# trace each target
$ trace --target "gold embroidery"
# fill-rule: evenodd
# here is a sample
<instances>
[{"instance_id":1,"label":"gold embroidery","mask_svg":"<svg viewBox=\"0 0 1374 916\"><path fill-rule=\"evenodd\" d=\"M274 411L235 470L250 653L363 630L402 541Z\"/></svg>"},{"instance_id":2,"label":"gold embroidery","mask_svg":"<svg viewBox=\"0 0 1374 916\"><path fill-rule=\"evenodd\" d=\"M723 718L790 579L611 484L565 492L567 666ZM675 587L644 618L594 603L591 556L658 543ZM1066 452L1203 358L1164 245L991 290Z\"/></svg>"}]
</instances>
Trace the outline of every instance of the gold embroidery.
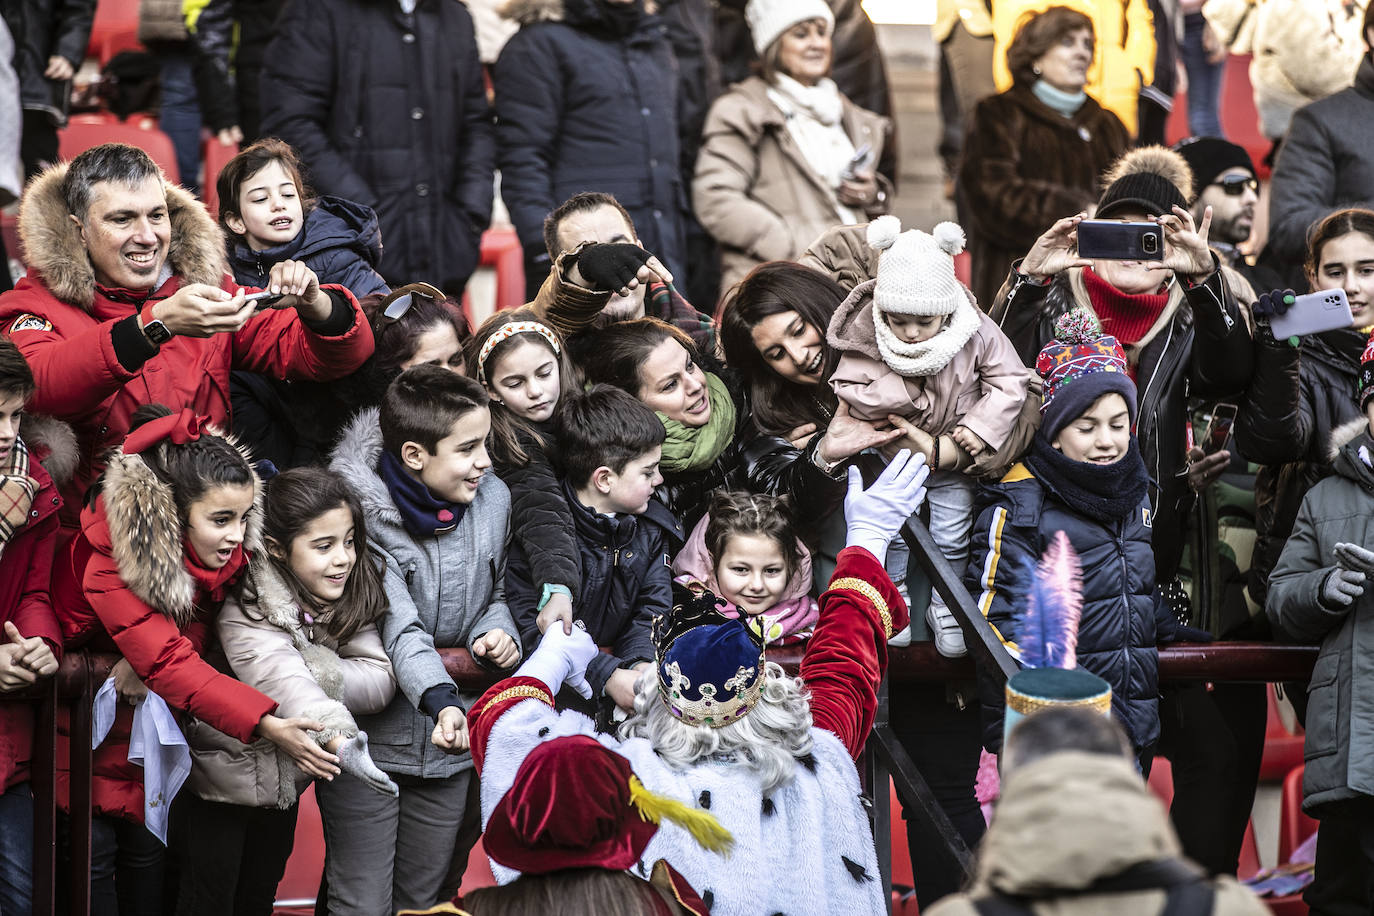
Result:
<instances>
[{"instance_id":1,"label":"gold embroidery","mask_svg":"<svg viewBox=\"0 0 1374 916\"><path fill-rule=\"evenodd\" d=\"M872 603L879 615L883 624L885 637L890 639L894 634L892 619L887 603L876 588L867 581L854 577L847 577L832 582L828 591L834 591L842 589L852 590L857 592Z\"/></svg>"},{"instance_id":2,"label":"gold embroidery","mask_svg":"<svg viewBox=\"0 0 1374 916\"><path fill-rule=\"evenodd\" d=\"M539 700L552 707L554 703L546 688L523 685L518 685L502 691L481 707L471 712L471 716L477 716L482 714L492 707L507 700L515 698L526 698Z\"/></svg>"}]
</instances>

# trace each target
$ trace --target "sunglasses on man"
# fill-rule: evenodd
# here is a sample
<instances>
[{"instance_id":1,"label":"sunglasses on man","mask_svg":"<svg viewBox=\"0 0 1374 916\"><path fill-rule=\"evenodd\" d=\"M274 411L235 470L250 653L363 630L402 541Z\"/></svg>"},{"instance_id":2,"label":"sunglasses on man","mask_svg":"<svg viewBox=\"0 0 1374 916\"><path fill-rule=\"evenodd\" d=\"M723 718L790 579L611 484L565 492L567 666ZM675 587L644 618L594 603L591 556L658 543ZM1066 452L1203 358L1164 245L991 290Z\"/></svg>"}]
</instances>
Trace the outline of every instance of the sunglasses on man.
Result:
<instances>
[{"instance_id":1,"label":"sunglasses on man","mask_svg":"<svg viewBox=\"0 0 1374 916\"><path fill-rule=\"evenodd\" d=\"M1244 175L1229 175L1211 183L1222 188L1225 193L1230 196L1240 196L1246 189L1258 193L1258 183L1255 178Z\"/></svg>"}]
</instances>

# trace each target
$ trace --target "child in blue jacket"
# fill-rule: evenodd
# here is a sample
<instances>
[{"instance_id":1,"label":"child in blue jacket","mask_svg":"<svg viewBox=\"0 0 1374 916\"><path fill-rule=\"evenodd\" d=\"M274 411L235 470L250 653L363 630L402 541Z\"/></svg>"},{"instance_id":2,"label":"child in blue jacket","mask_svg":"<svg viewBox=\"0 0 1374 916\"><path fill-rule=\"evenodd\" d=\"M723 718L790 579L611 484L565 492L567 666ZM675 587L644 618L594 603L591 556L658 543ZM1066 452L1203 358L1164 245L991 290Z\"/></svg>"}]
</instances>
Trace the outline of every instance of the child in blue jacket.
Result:
<instances>
[{"instance_id":1,"label":"child in blue jacket","mask_svg":"<svg viewBox=\"0 0 1374 916\"><path fill-rule=\"evenodd\" d=\"M1147 762L1159 737L1157 644L1174 639L1176 623L1157 588L1151 538L1152 511L1147 494L1149 478L1134 431L1138 395L1123 350L1115 338L1103 334L1089 311L1077 309L1060 319L1057 336L1040 353L1035 368L1045 381L1041 425L1024 460L1012 467L999 483L987 487L974 531L966 583L979 608L1012 654L1018 654L1016 612L1024 606L1034 566L1058 530L1066 533L1081 563L1083 601L1077 651L1078 665L1111 683L1113 712L1130 737L1138 757ZM1000 692L984 691L985 744L991 752L999 750L1002 733L1002 698Z\"/></svg>"}]
</instances>

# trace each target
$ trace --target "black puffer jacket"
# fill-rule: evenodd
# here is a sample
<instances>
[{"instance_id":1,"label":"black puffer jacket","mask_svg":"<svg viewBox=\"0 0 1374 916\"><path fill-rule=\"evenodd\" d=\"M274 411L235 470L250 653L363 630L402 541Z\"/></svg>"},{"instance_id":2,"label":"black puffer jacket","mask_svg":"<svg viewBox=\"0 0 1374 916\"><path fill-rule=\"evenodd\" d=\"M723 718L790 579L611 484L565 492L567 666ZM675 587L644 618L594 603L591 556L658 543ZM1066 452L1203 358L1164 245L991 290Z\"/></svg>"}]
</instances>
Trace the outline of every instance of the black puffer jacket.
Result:
<instances>
[{"instance_id":1,"label":"black puffer jacket","mask_svg":"<svg viewBox=\"0 0 1374 916\"><path fill-rule=\"evenodd\" d=\"M965 583L1003 642L1014 644L1018 638L1016 612L1022 610L1031 585L1031 570L1060 530L1067 535L1081 563L1083 602L1077 649L1079 665L1111 683L1113 712L1125 727L1137 752L1157 741L1159 733L1157 644L1173 640L1176 621L1157 591L1147 503L1118 523L1100 523L1077 512L1024 464L1016 464L999 483L984 488L985 504L975 522ZM1003 708L1001 690L983 690L986 747L995 750L1001 746Z\"/></svg>"},{"instance_id":2,"label":"black puffer jacket","mask_svg":"<svg viewBox=\"0 0 1374 916\"><path fill-rule=\"evenodd\" d=\"M536 602L542 594L545 585L557 584L568 588L575 602L580 594L579 554L574 526L573 514L545 444L554 442L551 422L536 425L540 438L526 430L517 430L517 441L528 458L525 464L517 465L503 460L493 451L494 470L511 492L512 551L518 547L530 565L529 580L535 590Z\"/></svg>"},{"instance_id":3,"label":"black puffer jacket","mask_svg":"<svg viewBox=\"0 0 1374 916\"><path fill-rule=\"evenodd\" d=\"M796 519L801 526L815 525L835 511L843 500L846 486L844 477L834 478L821 471L815 462L820 435L814 436L805 450L799 450L784 438L760 433L755 423L747 394L743 392L735 375L728 370L708 368L724 381L732 396L736 411L735 436L712 465L700 471L676 472L663 471L664 481L655 494L689 532L706 512L712 495L718 489L738 489L789 497Z\"/></svg>"},{"instance_id":4,"label":"black puffer jacket","mask_svg":"<svg viewBox=\"0 0 1374 916\"><path fill-rule=\"evenodd\" d=\"M424 279L451 294L460 294L478 261L481 232L488 226L493 198L494 134L470 15L463 4L449 0L419 0L414 13L404 14L395 0L292 0L283 13L267 51L262 80L263 132L291 143L309 168L315 190L370 206L379 217L385 249L380 272L393 287Z\"/></svg>"},{"instance_id":5,"label":"black puffer jacket","mask_svg":"<svg viewBox=\"0 0 1374 916\"><path fill-rule=\"evenodd\" d=\"M207 90L199 98L203 119L215 132L238 124L243 132L245 145L259 138L261 111L259 90L265 52L274 34L273 26L287 0L208 0L196 18L190 31L190 44L200 63Z\"/></svg>"},{"instance_id":6,"label":"black puffer jacket","mask_svg":"<svg viewBox=\"0 0 1374 916\"><path fill-rule=\"evenodd\" d=\"M606 516L581 504L572 488L563 482L558 491L571 507L583 589L574 606L576 619L583 621L596 644L611 649L611 654L599 653L588 666L587 680L598 695L614 670L656 657L652 637L652 621L672 607L672 574L668 562L670 547L681 544L685 537L682 527L662 505L653 499L643 515ZM506 599L525 645L537 645L541 635L536 624L538 602L541 597L529 559L517 540L512 541L507 555Z\"/></svg>"},{"instance_id":7,"label":"black puffer jacket","mask_svg":"<svg viewBox=\"0 0 1374 916\"><path fill-rule=\"evenodd\" d=\"M663 260L681 288L686 272L685 223L688 201L682 178L678 129L678 69L662 20L645 14L631 34L619 38L606 20L600 0L514 0L505 15L521 23L521 30L505 45L493 71L503 197L528 258L545 254L542 223L552 209L578 192L597 191L613 194L630 214L643 246Z\"/></svg>"},{"instance_id":8,"label":"black puffer jacket","mask_svg":"<svg viewBox=\"0 0 1374 916\"><path fill-rule=\"evenodd\" d=\"M1333 433L1348 421L1363 421L1357 394L1360 359L1366 340L1359 332L1346 329L1305 337L1300 348L1258 339L1254 345L1254 377L1240 404L1235 429L1236 448L1244 458L1262 465L1255 484L1257 538L1250 569L1248 587L1252 600L1264 605L1268 589L1268 579L1291 532L1304 496L1316 483L1332 473L1331 452Z\"/></svg>"},{"instance_id":9,"label":"black puffer jacket","mask_svg":"<svg viewBox=\"0 0 1374 916\"><path fill-rule=\"evenodd\" d=\"M1249 331L1223 271L1217 271L1204 283L1190 289L1175 280L1167 308L1174 310L1170 321L1138 351L1133 348L1127 353L1134 366L1138 392L1137 435L1151 480L1150 499L1154 508L1153 541L1159 581L1170 581L1177 573L1186 537L1186 525L1193 498L1185 477L1178 476L1185 464L1189 397L1220 398L1241 391L1250 380L1252 359ZM1017 262L990 313L1012 341L1027 366L1033 366L1040 349L1053 338L1055 322L1074 305L1092 308L1077 269L1067 271L1045 286L1039 286L1017 272Z\"/></svg>"},{"instance_id":10,"label":"black puffer jacket","mask_svg":"<svg viewBox=\"0 0 1374 916\"><path fill-rule=\"evenodd\" d=\"M50 80L43 75L51 56L61 56L78 69L84 60L97 4L96 0L6 0L0 7L0 11L15 43L14 68L20 83L21 102L24 109L46 111L56 126L65 125L70 101L70 81Z\"/></svg>"},{"instance_id":11,"label":"black puffer jacket","mask_svg":"<svg viewBox=\"0 0 1374 916\"><path fill-rule=\"evenodd\" d=\"M289 259L302 261L316 273L322 283L336 283L348 289L359 299L374 293L387 294L391 290L375 269L383 254L377 216L370 208L350 201L327 196L318 199L305 216L301 231L290 242L255 252L242 241L228 241L230 269L239 285L266 288L271 269L278 262Z\"/></svg>"}]
</instances>

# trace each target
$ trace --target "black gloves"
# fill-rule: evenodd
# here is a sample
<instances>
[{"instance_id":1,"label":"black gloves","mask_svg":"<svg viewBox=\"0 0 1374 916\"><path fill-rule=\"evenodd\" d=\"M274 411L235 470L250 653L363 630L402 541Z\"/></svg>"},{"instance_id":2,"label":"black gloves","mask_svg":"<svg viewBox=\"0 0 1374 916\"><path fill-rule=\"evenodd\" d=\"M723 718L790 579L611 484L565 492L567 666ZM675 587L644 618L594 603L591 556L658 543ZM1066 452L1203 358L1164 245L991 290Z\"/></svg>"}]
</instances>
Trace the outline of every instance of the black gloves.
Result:
<instances>
[{"instance_id":1,"label":"black gloves","mask_svg":"<svg viewBox=\"0 0 1374 916\"><path fill-rule=\"evenodd\" d=\"M1251 312L1256 324L1258 337L1267 342L1279 343L1272 333L1271 323L1274 318L1283 316L1294 304L1296 296L1292 289L1270 291L1263 294L1251 305ZM1284 342L1291 346L1298 346L1298 338L1288 338Z\"/></svg>"},{"instance_id":2,"label":"black gloves","mask_svg":"<svg viewBox=\"0 0 1374 916\"><path fill-rule=\"evenodd\" d=\"M570 258L592 289L618 291L634 280L639 269L647 263L651 255L643 249L635 245L626 243L589 244Z\"/></svg>"}]
</instances>

